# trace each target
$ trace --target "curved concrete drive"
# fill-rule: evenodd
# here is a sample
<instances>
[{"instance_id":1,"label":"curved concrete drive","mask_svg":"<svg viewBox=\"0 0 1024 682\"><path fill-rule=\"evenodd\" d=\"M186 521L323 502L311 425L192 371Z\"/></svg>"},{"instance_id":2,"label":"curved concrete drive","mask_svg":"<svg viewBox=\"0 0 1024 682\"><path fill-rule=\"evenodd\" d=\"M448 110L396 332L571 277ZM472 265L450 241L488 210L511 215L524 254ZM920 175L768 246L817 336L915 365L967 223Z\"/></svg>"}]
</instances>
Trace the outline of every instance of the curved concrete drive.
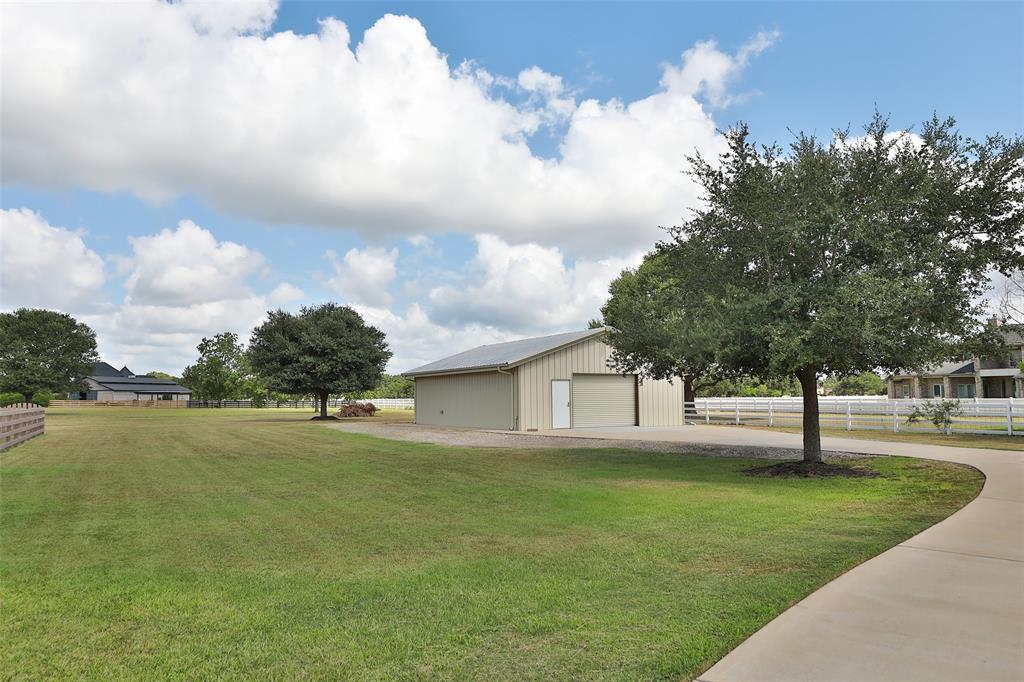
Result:
<instances>
[{"instance_id":1,"label":"curved concrete drive","mask_svg":"<svg viewBox=\"0 0 1024 682\"><path fill-rule=\"evenodd\" d=\"M858 681L874 680L1024 680L1024 452L935 446L841 438L823 438L824 449L872 454L895 454L969 464L984 472L987 480L979 497L949 518L842 575L773 620L698 678L699 682L750 682L759 680ZM646 429L547 431L544 435L665 440L800 448L799 434L720 426L692 426L673 429Z\"/></svg>"}]
</instances>

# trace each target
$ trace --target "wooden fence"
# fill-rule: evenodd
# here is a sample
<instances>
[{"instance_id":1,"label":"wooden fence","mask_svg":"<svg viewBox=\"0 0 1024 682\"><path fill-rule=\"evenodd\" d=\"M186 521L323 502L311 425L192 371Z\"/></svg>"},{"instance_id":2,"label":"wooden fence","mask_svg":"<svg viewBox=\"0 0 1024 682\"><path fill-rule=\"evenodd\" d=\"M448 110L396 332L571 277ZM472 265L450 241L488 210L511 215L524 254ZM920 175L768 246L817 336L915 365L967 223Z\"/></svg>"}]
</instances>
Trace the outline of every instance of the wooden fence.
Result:
<instances>
[{"instance_id":1,"label":"wooden fence","mask_svg":"<svg viewBox=\"0 0 1024 682\"><path fill-rule=\"evenodd\" d=\"M0 409L0 452L44 433L45 412L43 407L29 403L19 403Z\"/></svg>"},{"instance_id":2,"label":"wooden fence","mask_svg":"<svg viewBox=\"0 0 1024 682\"><path fill-rule=\"evenodd\" d=\"M120 401L80 400L50 400L49 407L145 407L168 408L186 408L188 401L182 400L142 400Z\"/></svg>"}]
</instances>

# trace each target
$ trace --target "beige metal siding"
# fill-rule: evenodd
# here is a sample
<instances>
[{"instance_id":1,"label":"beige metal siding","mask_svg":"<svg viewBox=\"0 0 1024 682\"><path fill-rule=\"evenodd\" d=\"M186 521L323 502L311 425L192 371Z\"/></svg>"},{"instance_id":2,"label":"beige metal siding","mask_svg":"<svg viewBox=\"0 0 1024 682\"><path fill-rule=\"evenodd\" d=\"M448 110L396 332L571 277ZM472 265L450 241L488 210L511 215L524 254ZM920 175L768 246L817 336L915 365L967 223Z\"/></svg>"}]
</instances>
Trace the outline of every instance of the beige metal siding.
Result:
<instances>
[{"instance_id":1,"label":"beige metal siding","mask_svg":"<svg viewBox=\"0 0 1024 682\"><path fill-rule=\"evenodd\" d=\"M572 380L572 428L614 426L631 426L636 424L636 378L632 375L623 376L616 374L574 374Z\"/></svg>"},{"instance_id":2,"label":"beige metal siding","mask_svg":"<svg viewBox=\"0 0 1024 682\"><path fill-rule=\"evenodd\" d=\"M480 372L478 373L455 374L433 377L416 377L415 382L415 417L417 423L435 425L503 429L512 428L513 383L511 375L494 372Z\"/></svg>"},{"instance_id":3,"label":"beige metal siding","mask_svg":"<svg viewBox=\"0 0 1024 682\"><path fill-rule=\"evenodd\" d=\"M683 405L684 399L683 380L678 378L672 381L647 379L640 382L639 387L639 422L641 426L680 426L684 424Z\"/></svg>"},{"instance_id":4,"label":"beige metal siding","mask_svg":"<svg viewBox=\"0 0 1024 682\"><path fill-rule=\"evenodd\" d=\"M519 429L551 429L551 381L557 379L571 380L574 373L601 374L617 374L607 366L610 351L607 345L597 339L590 339L540 357L517 367Z\"/></svg>"},{"instance_id":5,"label":"beige metal siding","mask_svg":"<svg viewBox=\"0 0 1024 682\"><path fill-rule=\"evenodd\" d=\"M519 429L551 429L551 381L557 379L572 379L574 374L604 374L622 376L607 365L612 350L599 338L592 338L582 342L540 357L516 368L518 393L517 398ZM640 389L640 426L672 426L682 424L682 382L677 380L673 386L666 381L647 380L642 382ZM672 402L674 393L678 393L679 412L677 419Z\"/></svg>"}]
</instances>

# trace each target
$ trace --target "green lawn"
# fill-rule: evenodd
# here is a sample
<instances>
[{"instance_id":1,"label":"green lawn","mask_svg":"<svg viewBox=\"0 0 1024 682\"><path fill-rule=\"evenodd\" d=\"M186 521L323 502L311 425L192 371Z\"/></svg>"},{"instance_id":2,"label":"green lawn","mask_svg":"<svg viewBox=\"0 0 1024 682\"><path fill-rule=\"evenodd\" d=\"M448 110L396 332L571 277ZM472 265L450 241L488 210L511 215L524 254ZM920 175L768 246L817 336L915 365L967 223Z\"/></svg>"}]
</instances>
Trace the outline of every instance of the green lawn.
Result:
<instances>
[{"instance_id":1,"label":"green lawn","mask_svg":"<svg viewBox=\"0 0 1024 682\"><path fill-rule=\"evenodd\" d=\"M978 493L982 476L968 467L898 458L864 460L883 475L873 479L779 480L744 476L750 461L609 450L530 450L454 449L345 434L308 421L306 411L106 409L50 409L46 435L0 455L0 667L6 676L111 678L174 677L416 679L430 678L539 679L686 679L700 672L785 608L845 570L947 516Z\"/></svg>"}]
</instances>

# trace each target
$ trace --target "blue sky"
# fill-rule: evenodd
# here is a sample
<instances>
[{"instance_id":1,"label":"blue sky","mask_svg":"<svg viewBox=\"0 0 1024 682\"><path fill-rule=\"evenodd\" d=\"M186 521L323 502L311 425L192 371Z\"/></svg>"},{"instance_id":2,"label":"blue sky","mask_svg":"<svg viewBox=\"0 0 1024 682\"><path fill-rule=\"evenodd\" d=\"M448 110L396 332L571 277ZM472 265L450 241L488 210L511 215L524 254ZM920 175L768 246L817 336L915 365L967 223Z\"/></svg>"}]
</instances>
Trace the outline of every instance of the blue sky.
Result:
<instances>
[{"instance_id":1,"label":"blue sky","mask_svg":"<svg viewBox=\"0 0 1024 682\"><path fill-rule=\"evenodd\" d=\"M397 371L479 343L576 328L597 314L609 279L638 260L660 235L656 227L682 217L697 195L678 171L694 148L713 154L721 143L715 131L746 120L759 140L786 142L791 130L828 131L865 122L876 106L898 127L913 126L932 114L953 115L968 136L1024 129L1024 6L1019 3L283 3L262 1L218 9L206 4L5 8L2 188L3 273L0 307L41 306L69 311L97 328L103 359L139 370L181 371L201 336L233 329L244 338L266 309L335 300L351 304L389 334Z\"/></svg>"}]
</instances>

